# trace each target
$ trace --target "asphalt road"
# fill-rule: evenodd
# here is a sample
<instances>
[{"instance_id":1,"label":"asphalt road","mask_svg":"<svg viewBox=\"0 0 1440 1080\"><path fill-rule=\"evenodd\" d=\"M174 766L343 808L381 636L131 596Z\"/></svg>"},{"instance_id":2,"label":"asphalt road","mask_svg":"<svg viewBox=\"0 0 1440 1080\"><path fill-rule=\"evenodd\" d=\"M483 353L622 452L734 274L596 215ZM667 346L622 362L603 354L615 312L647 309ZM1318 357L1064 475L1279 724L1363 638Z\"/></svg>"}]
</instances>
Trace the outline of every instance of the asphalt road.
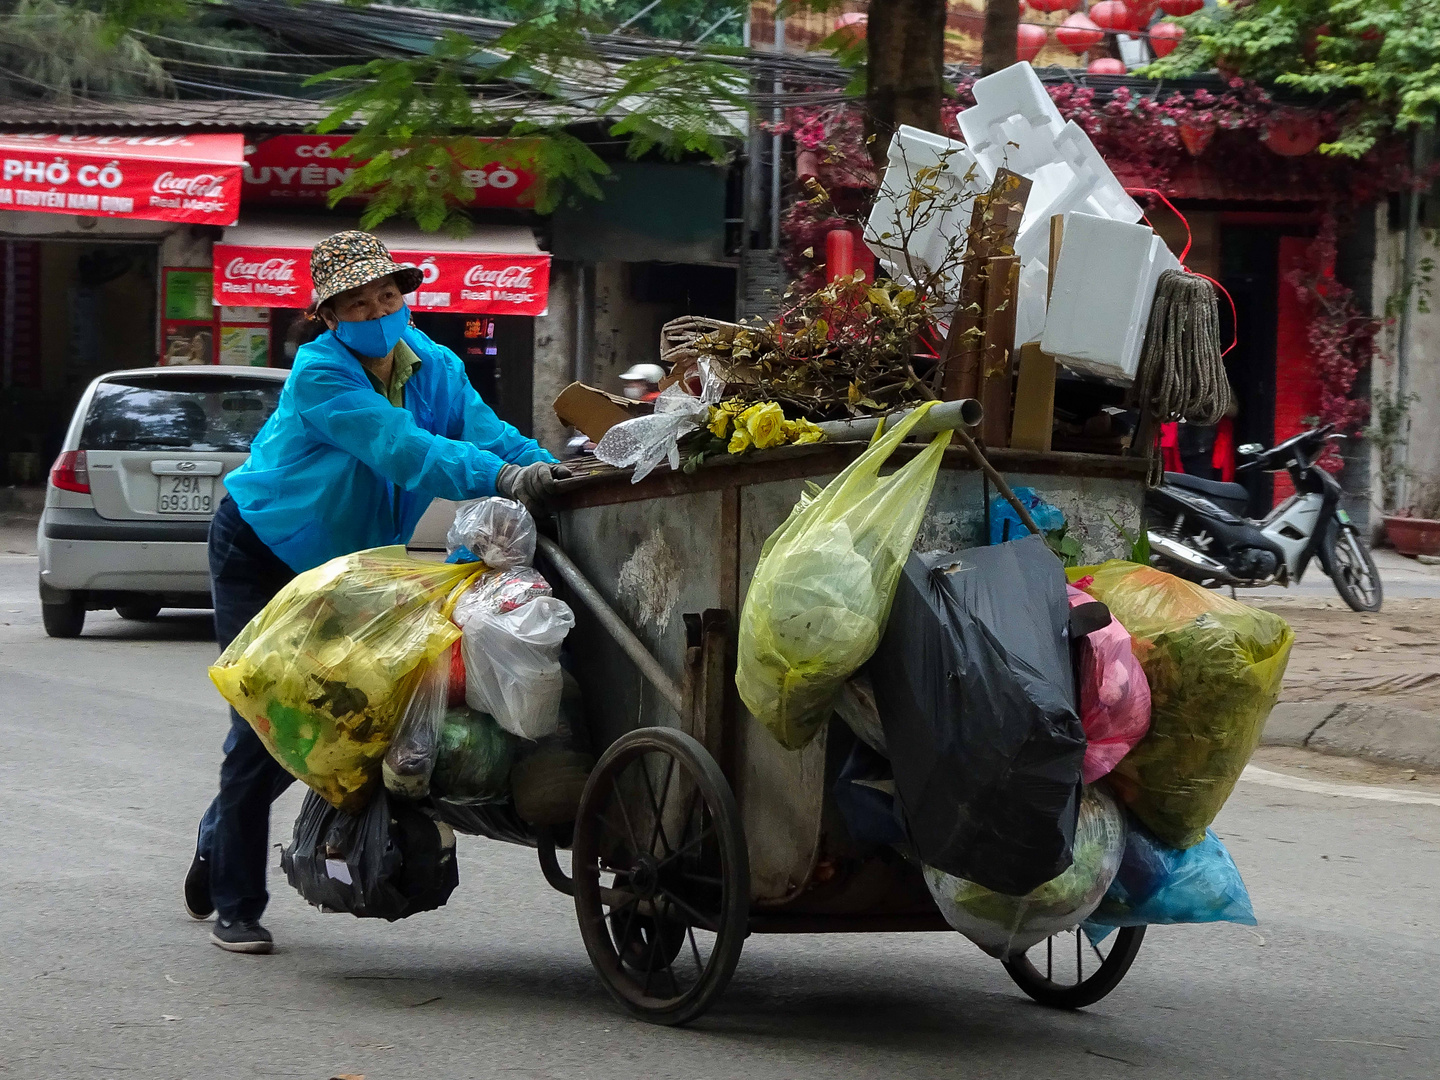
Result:
<instances>
[{"instance_id":1,"label":"asphalt road","mask_svg":"<svg viewBox=\"0 0 1440 1080\"><path fill-rule=\"evenodd\" d=\"M0 555L0 1044L0 1078L169 1077L437 1078L862 1077L1434 1077L1440 1074L1440 1035L1433 1021L1440 990L1440 802L1429 784L1380 802L1380 789L1305 779L1288 787L1283 764L1241 785L1217 824L1247 878L1262 925L1154 928L1125 984L1085 1013L1050 1013L1025 999L996 964L955 934L752 938L721 1006L687 1030L662 1030L629 1020L609 1001L589 967L568 900L545 887L529 851L462 837L460 886L447 908L392 925L314 912L272 871L273 900L266 920L280 944L273 957L223 954L182 911L179 894L197 820L213 790L225 718L204 669L214 654L205 617L174 615L141 625L96 612L81 640L46 640L35 603L33 557ZM295 788L275 807L273 840L286 840L300 796Z\"/></svg>"}]
</instances>

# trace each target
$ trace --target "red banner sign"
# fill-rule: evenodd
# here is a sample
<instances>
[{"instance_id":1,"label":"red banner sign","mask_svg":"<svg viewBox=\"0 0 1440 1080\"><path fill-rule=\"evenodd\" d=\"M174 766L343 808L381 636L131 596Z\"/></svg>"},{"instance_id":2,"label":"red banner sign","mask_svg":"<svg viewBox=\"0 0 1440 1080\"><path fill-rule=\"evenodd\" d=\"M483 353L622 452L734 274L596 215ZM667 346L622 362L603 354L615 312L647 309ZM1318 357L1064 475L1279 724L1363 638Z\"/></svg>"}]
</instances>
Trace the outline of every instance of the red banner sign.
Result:
<instances>
[{"instance_id":1,"label":"red banner sign","mask_svg":"<svg viewBox=\"0 0 1440 1080\"><path fill-rule=\"evenodd\" d=\"M549 256L541 254L467 253L445 252L430 254L396 250L391 253L399 264L419 267L425 277L419 289L405 298L413 310L423 312L543 315L548 301ZM308 249L263 247L218 243L214 247L214 301L219 305L308 308L313 296Z\"/></svg>"},{"instance_id":2,"label":"red banner sign","mask_svg":"<svg viewBox=\"0 0 1440 1080\"><path fill-rule=\"evenodd\" d=\"M0 209L231 226L238 218L244 143L241 134L207 134L138 136L106 135L0 134Z\"/></svg>"},{"instance_id":3,"label":"red banner sign","mask_svg":"<svg viewBox=\"0 0 1440 1080\"><path fill-rule=\"evenodd\" d=\"M305 135L287 134L272 137L246 146L243 196L246 202L324 204L330 192L346 181L363 162L338 156L337 151L349 138L344 135ZM536 176L532 171L499 163L464 170L463 178L476 196L469 206L495 208L519 208L534 205Z\"/></svg>"}]
</instances>

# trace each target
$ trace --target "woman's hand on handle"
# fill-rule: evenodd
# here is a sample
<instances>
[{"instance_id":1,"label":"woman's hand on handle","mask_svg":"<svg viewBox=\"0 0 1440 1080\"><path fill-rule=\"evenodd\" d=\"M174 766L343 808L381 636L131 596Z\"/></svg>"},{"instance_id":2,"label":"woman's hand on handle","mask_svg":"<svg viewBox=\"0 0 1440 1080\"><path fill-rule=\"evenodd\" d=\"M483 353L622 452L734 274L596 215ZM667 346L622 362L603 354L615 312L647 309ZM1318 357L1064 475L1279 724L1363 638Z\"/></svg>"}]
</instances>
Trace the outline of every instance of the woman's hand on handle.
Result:
<instances>
[{"instance_id":1,"label":"woman's hand on handle","mask_svg":"<svg viewBox=\"0 0 1440 1080\"><path fill-rule=\"evenodd\" d=\"M500 470L495 483L497 494L528 504L543 502L556 492L559 481L573 475L564 465L544 462L538 462L524 466L507 464Z\"/></svg>"}]
</instances>

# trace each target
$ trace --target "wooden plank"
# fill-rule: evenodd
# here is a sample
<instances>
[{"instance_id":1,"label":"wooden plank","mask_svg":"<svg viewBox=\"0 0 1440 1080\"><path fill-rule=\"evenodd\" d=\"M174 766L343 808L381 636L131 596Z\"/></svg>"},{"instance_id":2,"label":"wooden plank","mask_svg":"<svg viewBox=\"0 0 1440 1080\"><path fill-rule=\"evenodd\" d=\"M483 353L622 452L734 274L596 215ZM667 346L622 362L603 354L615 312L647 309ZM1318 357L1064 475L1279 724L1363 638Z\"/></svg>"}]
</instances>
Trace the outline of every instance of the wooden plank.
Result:
<instances>
[{"instance_id":1,"label":"wooden plank","mask_svg":"<svg viewBox=\"0 0 1440 1080\"><path fill-rule=\"evenodd\" d=\"M1063 240L1064 224L1064 216L1061 214L1051 215L1049 226L1049 249L1047 271L1047 308L1052 293L1059 255Z\"/></svg>"},{"instance_id":2,"label":"wooden plank","mask_svg":"<svg viewBox=\"0 0 1440 1080\"><path fill-rule=\"evenodd\" d=\"M1019 272L1019 258L1013 255L993 256L988 262L983 349L983 378L980 397L986 411L981 430L986 446L1007 447L1010 441L1012 394L1012 358L1015 330Z\"/></svg>"},{"instance_id":3,"label":"wooden plank","mask_svg":"<svg viewBox=\"0 0 1440 1080\"><path fill-rule=\"evenodd\" d=\"M1029 343L1021 346L1015 395L1014 414L1010 444L1012 448L1049 453L1052 445L1055 384L1057 366L1053 358L1041 350L1038 343Z\"/></svg>"},{"instance_id":4,"label":"wooden plank","mask_svg":"<svg viewBox=\"0 0 1440 1080\"><path fill-rule=\"evenodd\" d=\"M976 198L973 208L959 292L942 354L944 371L941 396L945 401L978 396L983 376L985 307L989 289L988 278L989 259L993 256L1011 256L1032 184L1030 180L1009 170L1000 169L989 192Z\"/></svg>"}]
</instances>

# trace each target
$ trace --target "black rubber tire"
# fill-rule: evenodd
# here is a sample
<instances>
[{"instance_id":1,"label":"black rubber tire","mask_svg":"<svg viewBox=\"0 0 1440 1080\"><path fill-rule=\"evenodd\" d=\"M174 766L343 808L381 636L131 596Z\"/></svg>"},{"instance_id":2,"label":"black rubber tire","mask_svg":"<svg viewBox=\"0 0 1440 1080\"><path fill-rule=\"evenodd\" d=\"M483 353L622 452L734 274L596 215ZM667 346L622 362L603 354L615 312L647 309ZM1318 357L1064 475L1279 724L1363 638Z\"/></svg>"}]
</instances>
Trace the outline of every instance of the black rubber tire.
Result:
<instances>
[{"instance_id":1,"label":"black rubber tire","mask_svg":"<svg viewBox=\"0 0 1440 1080\"><path fill-rule=\"evenodd\" d=\"M1383 585L1369 548L1354 530L1346 528L1332 518L1321 541L1321 554L1323 563L1342 599L1356 612L1378 612L1383 605ZM1359 553L1360 565L1356 565L1355 552ZM1350 542L1353 538L1353 552Z\"/></svg>"},{"instance_id":2,"label":"black rubber tire","mask_svg":"<svg viewBox=\"0 0 1440 1080\"><path fill-rule=\"evenodd\" d=\"M121 618L130 621L147 621L155 619L161 610L161 605L157 602L142 600L133 600L116 606L115 610Z\"/></svg>"},{"instance_id":3,"label":"black rubber tire","mask_svg":"<svg viewBox=\"0 0 1440 1080\"><path fill-rule=\"evenodd\" d=\"M615 1000L639 1018L661 1025L680 1025L695 1019L711 1007L731 980L748 932L750 890L748 853L737 805L723 773L699 741L672 728L643 728L621 737L601 756L587 782L576 821L572 857L575 905L583 941L603 984ZM654 921L658 918L685 928L676 955L694 954L694 984L682 987L670 953L675 940L669 933L642 935L641 949L656 941L643 971L631 955L637 919ZM643 777L651 805L665 811L640 818L638 808L621 791ZM676 844L671 845L666 824L676 807L682 810ZM664 758L664 780L652 779L645 759ZM695 928L714 936L707 959L702 958ZM663 983L653 994L650 986L664 973L675 992L665 996ZM602 892L601 873L615 873L614 890ZM640 844L631 817L641 821L640 836L651 826L649 842ZM614 903L616 894L634 898L627 903ZM681 779L670 802L675 775ZM687 840L695 823L695 838Z\"/></svg>"},{"instance_id":4,"label":"black rubber tire","mask_svg":"<svg viewBox=\"0 0 1440 1080\"><path fill-rule=\"evenodd\" d=\"M72 598L58 603L42 603L42 621L47 635L53 638L74 638L80 636L83 630L86 616L86 608L77 600Z\"/></svg>"},{"instance_id":5,"label":"black rubber tire","mask_svg":"<svg viewBox=\"0 0 1440 1080\"><path fill-rule=\"evenodd\" d=\"M1128 972L1143 942L1146 926L1120 928L1116 933L1116 940L1110 952L1092 975L1075 984L1064 985L1053 982L1039 972L1027 954L1010 958L1003 962L1005 969L1017 986L1039 1004L1054 1008L1071 1010L1083 1008L1101 1000L1116 988Z\"/></svg>"}]
</instances>

